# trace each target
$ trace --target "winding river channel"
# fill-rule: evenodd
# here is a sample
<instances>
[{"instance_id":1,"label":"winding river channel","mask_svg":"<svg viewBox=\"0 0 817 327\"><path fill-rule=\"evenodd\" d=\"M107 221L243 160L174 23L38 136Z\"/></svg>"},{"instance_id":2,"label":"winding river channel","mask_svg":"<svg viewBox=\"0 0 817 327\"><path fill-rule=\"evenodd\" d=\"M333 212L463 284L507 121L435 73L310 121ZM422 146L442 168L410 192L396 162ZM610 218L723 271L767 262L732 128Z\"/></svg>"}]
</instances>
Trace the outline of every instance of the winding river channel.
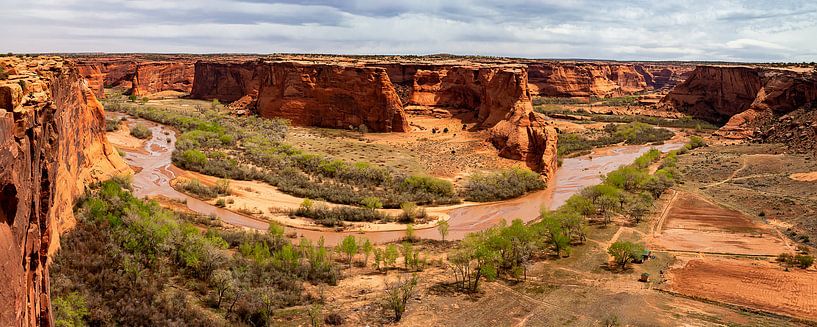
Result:
<instances>
[{"instance_id":1,"label":"winding river channel","mask_svg":"<svg viewBox=\"0 0 817 327\"><path fill-rule=\"evenodd\" d=\"M675 142L656 146L634 145L613 147L596 150L592 154L573 158L566 158L546 190L531 193L522 197L505 201L458 206L449 210L449 239L461 239L468 233L486 229L504 220L521 219L527 222L537 218L542 208L558 208L571 196L587 186L591 186L601 182L601 176L623 165L630 163L636 158L653 147L665 152L680 147L684 144ZM228 224L261 230L265 230L269 227L267 222L217 207L196 198L177 191L169 183L180 169L171 166L171 154L175 148L176 136L174 130L166 126L128 116L126 123L130 126L140 121L149 127L153 135L141 148L120 147L126 162L138 171L133 177L133 185L135 194L140 197L162 196L183 201L189 209L202 215L215 215ZM299 236L314 240L323 237L327 245L334 245L347 235L363 236L377 243L382 243L398 240L405 235L404 231L345 231L341 232L293 227L285 227L287 233L296 232ZM438 240L440 236L435 228L419 229L415 232L418 237ZM118 113L107 113L113 117L123 117Z\"/></svg>"}]
</instances>

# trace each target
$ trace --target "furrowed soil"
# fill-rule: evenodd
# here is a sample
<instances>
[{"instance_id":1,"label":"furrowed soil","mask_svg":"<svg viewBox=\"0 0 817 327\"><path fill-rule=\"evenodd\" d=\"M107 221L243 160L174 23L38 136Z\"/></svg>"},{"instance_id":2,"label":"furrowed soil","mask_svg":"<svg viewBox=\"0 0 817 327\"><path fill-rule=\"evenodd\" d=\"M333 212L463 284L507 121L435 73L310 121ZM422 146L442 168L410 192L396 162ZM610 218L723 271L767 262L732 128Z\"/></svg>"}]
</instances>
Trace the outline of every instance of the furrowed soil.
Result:
<instances>
[{"instance_id":1,"label":"furrowed soil","mask_svg":"<svg viewBox=\"0 0 817 327\"><path fill-rule=\"evenodd\" d=\"M778 265L764 261L721 259L706 258L690 260L680 268L671 270L669 274L669 286L675 291L692 296L761 310L809 320L817 320L817 271L797 269L785 271Z\"/></svg>"}]
</instances>

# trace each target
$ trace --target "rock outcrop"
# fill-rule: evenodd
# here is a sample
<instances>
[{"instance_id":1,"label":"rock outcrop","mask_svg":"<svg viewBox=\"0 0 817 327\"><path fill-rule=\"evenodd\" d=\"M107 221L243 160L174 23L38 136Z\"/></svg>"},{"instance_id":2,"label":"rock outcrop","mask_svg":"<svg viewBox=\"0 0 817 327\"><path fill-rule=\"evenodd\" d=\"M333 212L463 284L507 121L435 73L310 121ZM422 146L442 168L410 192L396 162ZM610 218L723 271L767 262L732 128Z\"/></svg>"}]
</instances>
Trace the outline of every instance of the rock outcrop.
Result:
<instances>
[{"instance_id":1,"label":"rock outcrop","mask_svg":"<svg viewBox=\"0 0 817 327\"><path fill-rule=\"evenodd\" d=\"M676 87L661 100L658 107L679 111L713 123L722 124L734 115L745 111L755 100L763 85L759 69L749 67L736 67L698 66L686 81Z\"/></svg>"},{"instance_id":2,"label":"rock outcrop","mask_svg":"<svg viewBox=\"0 0 817 327\"><path fill-rule=\"evenodd\" d=\"M364 124L370 132L406 132L410 130L401 102L385 70L381 68L325 63L305 63L286 61L273 61L257 60L248 62L233 62L201 61L196 64L196 77L191 97L203 99L217 99L223 102L232 102L241 99L242 106L268 118L278 117L288 119L295 125L335 128L359 127Z\"/></svg>"},{"instance_id":3,"label":"rock outcrop","mask_svg":"<svg viewBox=\"0 0 817 327\"><path fill-rule=\"evenodd\" d=\"M757 67L700 66L693 73L691 77L668 94L659 105L662 109L678 111L716 123L726 123L716 134L720 136L735 139L755 138L766 141L784 141L790 144L802 144L808 149L813 142L809 133L817 127L810 118L817 105L817 75L789 70Z\"/></svg>"},{"instance_id":4,"label":"rock outcrop","mask_svg":"<svg viewBox=\"0 0 817 327\"><path fill-rule=\"evenodd\" d=\"M643 76L633 65L588 63L567 63L556 62L552 63L528 63L528 69L532 94L548 97L605 97L626 95L649 90L648 85Z\"/></svg>"},{"instance_id":5,"label":"rock outcrop","mask_svg":"<svg viewBox=\"0 0 817 327\"><path fill-rule=\"evenodd\" d=\"M141 62L137 63L132 81L132 90L130 93L138 96L142 96L165 91L174 91L187 93L191 92L195 73L194 62L188 61L161 61L159 62Z\"/></svg>"},{"instance_id":6,"label":"rock outcrop","mask_svg":"<svg viewBox=\"0 0 817 327\"><path fill-rule=\"evenodd\" d=\"M129 168L105 139L105 125L103 109L74 64L57 57L42 57L22 59L15 57L0 58L0 67L13 73L8 80L0 80L0 281L0 326L51 326L53 322L50 308L48 267L49 259L58 246L60 232L71 227L75 223L72 211L74 200L83 193L86 184L117 174L128 172Z\"/></svg>"},{"instance_id":7,"label":"rock outcrop","mask_svg":"<svg viewBox=\"0 0 817 327\"><path fill-rule=\"evenodd\" d=\"M523 161L531 168L548 174L555 170L556 154L556 131L547 121L546 117L533 111L526 67L522 65L438 65L388 64L375 64L380 67L386 66L388 71L402 85L411 85L404 104L440 108L466 109L474 111L479 128L490 130L490 140L499 151L499 155L506 158Z\"/></svg>"},{"instance_id":8,"label":"rock outcrop","mask_svg":"<svg viewBox=\"0 0 817 327\"><path fill-rule=\"evenodd\" d=\"M139 96L143 96L164 91L175 91L187 93L191 92L194 75L194 60L185 58L174 60L153 61L143 59L139 57L114 57L110 58L99 58L77 59L77 65L82 75L88 82L89 86L98 98L104 97L104 87L116 87L122 89L125 94L133 94Z\"/></svg>"},{"instance_id":9,"label":"rock outcrop","mask_svg":"<svg viewBox=\"0 0 817 327\"><path fill-rule=\"evenodd\" d=\"M131 58L121 58L115 57L113 58L98 58L77 60L77 65L82 75L88 82L89 86L97 98L104 98L104 88L116 87L126 90L132 90L132 82L136 69L136 61Z\"/></svg>"}]
</instances>

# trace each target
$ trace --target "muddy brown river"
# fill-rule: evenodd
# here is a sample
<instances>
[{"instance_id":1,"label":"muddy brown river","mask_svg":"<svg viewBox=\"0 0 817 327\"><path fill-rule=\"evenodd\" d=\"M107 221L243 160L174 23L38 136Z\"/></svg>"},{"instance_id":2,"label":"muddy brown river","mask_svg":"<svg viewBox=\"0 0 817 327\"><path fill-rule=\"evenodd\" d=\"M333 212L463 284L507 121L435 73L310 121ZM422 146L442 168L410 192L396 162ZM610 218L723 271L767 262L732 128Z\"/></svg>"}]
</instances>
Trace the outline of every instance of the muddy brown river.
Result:
<instances>
[{"instance_id":1,"label":"muddy brown river","mask_svg":"<svg viewBox=\"0 0 817 327\"><path fill-rule=\"evenodd\" d=\"M449 219L449 240L463 239L467 233L486 229L497 224L503 219L509 221L517 218L527 222L537 218L542 208L558 208L571 196L587 186L591 186L601 182L601 176L623 165L631 163L636 158L653 147L665 152L674 149L680 148L684 143L669 143L658 146L645 146L641 145L621 146L600 149L589 155L572 158L566 158L546 190L536 192L511 200L457 207L448 211ZM227 224L265 231L269 227L267 222L217 207L193 197L177 191L170 186L170 181L176 176L171 165L171 154L175 148L176 136L172 128L156 123L128 116L126 123L130 126L140 122L148 126L154 135L146 142L143 149L131 149L120 147L126 162L140 171L133 176L133 186L135 194L139 197L162 196L184 202L189 209L202 215L215 215ZM348 235L365 237L376 243L383 243L398 240L406 234L402 231L345 231L341 232L290 227L285 227L287 234L294 232L301 236L315 241L323 237L327 245L334 245ZM418 237L430 239L439 239L440 235L435 228L419 229L415 232ZM107 114L112 117L122 117L122 114L112 112Z\"/></svg>"}]
</instances>

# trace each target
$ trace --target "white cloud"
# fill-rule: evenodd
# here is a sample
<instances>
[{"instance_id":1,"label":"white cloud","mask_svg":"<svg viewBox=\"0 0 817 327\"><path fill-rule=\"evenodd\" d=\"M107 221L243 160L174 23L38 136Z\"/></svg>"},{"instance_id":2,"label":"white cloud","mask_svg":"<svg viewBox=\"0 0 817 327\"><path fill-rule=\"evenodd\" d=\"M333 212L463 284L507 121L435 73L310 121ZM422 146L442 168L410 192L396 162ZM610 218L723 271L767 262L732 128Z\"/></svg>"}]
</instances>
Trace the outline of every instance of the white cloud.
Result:
<instances>
[{"instance_id":1,"label":"white cloud","mask_svg":"<svg viewBox=\"0 0 817 327\"><path fill-rule=\"evenodd\" d=\"M817 29L817 3L810 1L691 0L679 2L664 2L645 0L510 0L501 2L485 0L407 0L396 2L369 0L334 1L330 0L125 0L0 0L0 52L193 52L197 53L238 52L266 53L275 52L387 54L419 54L444 53L559 58L587 58L633 60L712 60L745 61L816 60L817 46L812 41Z\"/></svg>"}]
</instances>

